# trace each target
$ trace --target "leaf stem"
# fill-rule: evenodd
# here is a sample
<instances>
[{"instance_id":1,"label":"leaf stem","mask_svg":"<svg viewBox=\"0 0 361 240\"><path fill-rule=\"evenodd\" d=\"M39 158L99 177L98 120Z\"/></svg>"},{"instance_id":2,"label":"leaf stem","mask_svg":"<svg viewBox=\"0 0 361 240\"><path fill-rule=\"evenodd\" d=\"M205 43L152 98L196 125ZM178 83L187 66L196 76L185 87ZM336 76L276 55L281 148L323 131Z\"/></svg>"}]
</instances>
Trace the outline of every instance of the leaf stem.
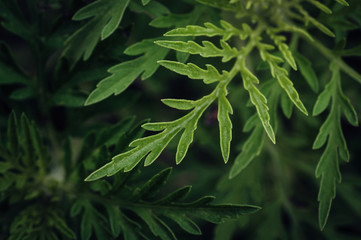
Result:
<instances>
[{"instance_id":1,"label":"leaf stem","mask_svg":"<svg viewBox=\"0 0 361 240\"><path fill-rule=\"evenodd\" d=\"M327 58L331 61L332 61L342 70L348 75L352 78L356 80L357 82L361 84L361 75L343 61L340 56L336 55L333 51L329 49L322 44L316 40L311 41L303 36L301 36L305 39L321 53Z\"/></svg>"}]
</instances>

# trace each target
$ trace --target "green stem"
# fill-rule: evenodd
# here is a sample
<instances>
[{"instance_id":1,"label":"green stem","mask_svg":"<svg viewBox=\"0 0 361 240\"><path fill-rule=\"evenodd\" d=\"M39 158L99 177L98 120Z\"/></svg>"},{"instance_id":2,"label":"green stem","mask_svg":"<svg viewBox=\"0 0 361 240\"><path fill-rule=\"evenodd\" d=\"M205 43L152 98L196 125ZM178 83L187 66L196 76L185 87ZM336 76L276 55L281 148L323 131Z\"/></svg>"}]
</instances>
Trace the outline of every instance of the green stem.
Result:
<instances>
[{"instance_id":1,"label":"green stem","mask_svg":"<svg viewBox=\"0 0 361 240\"><path fill-rule=\"evenodd\" d=\"M337 55L332 52L333 51L327 48L322 44L316 40L312 41L304 37L303 38L305 39L321 53L327 58L331 61L335 61L333 62L343 71L352 78L354 79L361 84L361 75L348 65Z\"/></svg>"}]
</instances>

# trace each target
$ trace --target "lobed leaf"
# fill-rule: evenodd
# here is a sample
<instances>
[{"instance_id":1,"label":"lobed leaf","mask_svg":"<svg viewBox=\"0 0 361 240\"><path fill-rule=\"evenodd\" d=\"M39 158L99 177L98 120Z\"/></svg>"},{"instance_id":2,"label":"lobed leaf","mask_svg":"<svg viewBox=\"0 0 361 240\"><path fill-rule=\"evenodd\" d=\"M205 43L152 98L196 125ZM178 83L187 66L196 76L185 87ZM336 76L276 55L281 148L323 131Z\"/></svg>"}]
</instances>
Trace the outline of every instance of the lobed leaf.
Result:
<instances>
[{"instance_id":1,"label":"lobed leaf","mask_svg":"<svg viewBox=\"0 0 361 240\"><path fill-rule=\"evenodd\" d=\"M275 143L275 135L272 127L270 124L270 116L268 112L267 100L263 94L255 87L253 83L258 83L259 81L256 76L253 75L246 67L244 61L243 61L241 69L241 73L243 81L244 88L249 92L251 103L256 107L257 113L267 134L273 143Z\"/></svg>"},{"instance_id":2,"label":"lobed leaf","mask_svg":"<svg viewBox=\"0 0 361 240\"><path fill-rule=\"evenodd\" d=\"M163 35L165 36L206 36L210 37L217 36L223 36L223 40L227 40L234 35L239 35L244 40L247 35L247 33L239 29L234 27L229 23L223 20L222 19L221 24L221 26L225 29L222 29L209 22L205 23L204 24L205 27L203 27L195 25L189 25L184 28L180 28L174 29Z\"/></svg>"},{"instance_id":3,"label":"lobed leaf","mask_svg":"<svg viewBox=\"0 0 361 240\"><path fill-rule=\"evenodd\" d=\"M336 182L341 182L341 174L339 168L339 157L345 161L349 161L349 154L344 136L343 135L340 121L342 109L346 109L347 114L345 114L350 122L354 124L358 124L357 116L352 106L347 98L343 95L340 83L340 71L336 64L333 62L329 65L332 72L332 77L330 81L326 86L324 91L319 96L314 108L314 114L317 114L323 111L332 98L331 110L326 120L322 125L312 147L315 149L322 147L327 142L326 147L317 166L315 173L317 178L321 177L320 188L318 196L319 206L319 225L321 230L325 227L331 207L332 201L335 197L336 193Z\"/></svg>"},{"instance_id":4,"label":"lobed leaf","mask_svg":"<svg viewBox=\"0 0 361 240\"><path fill-rule=\"evenodd\" d=\"M196 65L191 63L185 64L173 61L166 60L162 60L157 62L164 67L168 68L170 70L182 75L185 75L192 79L203 79L204 84L208 84L212 83L226 79L228 72L224 71L221 75L216 68L209 64L205 65L207 66L207 70L202 69L197 66Z\"/></svg>"},{"instance_id":5,"label":"lobed leaf","mask_svg":"<svg viewBox=\"0 0 361 240\"><path fill-rule=\"evenodd\" d=\"M172 49L182 52L184 52L192 54L198 54L202 56L203 57L222 57L222 62L226 62L238 56L239 54L238 50L235 48L231 48L226 42L222 40L220 41L222 49L217 48L214 44L208 41L204 41L202 42L203 46L201 46L193 41L184 42L180 41L173 41L159 40L161 41L156 41L155 43L163 47L169 48Z\"/></svg>"},{"instance_id":6,"label":"lobed leaf","mask_svg":"<svg viewBox=\"0 0 361 240\"><path fill-rule=\"evenodd\" d=\"M152 40L146 40L135 44L125 50L125 53L131 55L136 55L144 53L144 55L135 59L121 63L112 67L108 70L112 75L102 80L97 84L97 88L90 94L85 103L85 105L90 105L99 102L112 95L112 94L117 95L121 93L140 75L143 80L152 76L159 66L157 63L157 61L164 58L167 54L169 50L154 45Z\"/></svg>"}]
</instances>

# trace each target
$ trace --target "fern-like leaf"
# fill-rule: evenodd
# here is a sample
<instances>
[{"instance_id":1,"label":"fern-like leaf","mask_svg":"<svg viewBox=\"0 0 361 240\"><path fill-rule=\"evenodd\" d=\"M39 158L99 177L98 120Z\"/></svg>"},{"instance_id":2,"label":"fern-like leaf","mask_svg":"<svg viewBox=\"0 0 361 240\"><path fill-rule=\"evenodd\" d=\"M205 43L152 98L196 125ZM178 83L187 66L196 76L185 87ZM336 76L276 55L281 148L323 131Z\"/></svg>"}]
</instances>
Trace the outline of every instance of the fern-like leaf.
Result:
<instances>
[{"instance_id":1,"label":"fern-like leaf","mask_svg":"<svg viewBox=\"0 0 361 240\"><path fill-rule=\"evenodd\" d=\"M340 71L335 63L331 63L330 68L332 72L332 78L318 98L314 107L313 114L316 115L324 111L332 98L331 108L330 112L326 120L321 127L313 145L314 150L320 148L327 143L326 147L317 166L315 174L317 178L321 177L320 189L319 192L318 199L320 203L319 208L319 223L321 230L325 227L330 210L332 201L335 197L336 193L336 182L341 182L341 176L339 168L339 158L345 161L349 161L349 154L345 140L342 132L340 120L341 120L342 110L348 121L353 125L357 126L358 122L357 115L349 101L342 92L340 80Z\"/></svg>"},{"instance_id":2,"label":"fern-like leaf","mask_svg":"<svg viewBox=\"0 0 361 240\"><path fill-rule=\"evenodd\" d=\"M183 28L178 28L170 31L163 35L168 36L206 36L210 37L217 36L222 36L222 39L226 41L233 36L240 36L241 39L246 39L249 34L251 34L250 27L246 24L243 25L243 29L241 30L233 26L229 23L223 20L220 22L223 29L218 27L211 23L204 23L204 27L193 25L188 25L187 27Z\"/></svg>"},{"instance_id":3,"label":"fern-like leaf","mask_svg":"<svg viewBox=\"0 0 361 240\"><path fill-rule=\"evenodd\" d=\"M153 40L145 40L131 46L125 50L125 54L132 55L136 55L145 54L132 60L121 63L112 67L108 70L112 75L104 79L99 82L96 89L90 94L85 103L85 105L90 105L99 102L112 95L112 94L117 95L121 93L140 75L143 80L148 78L153 75L159 66L157 63L158 60L163 59L167 55L168 51L167 49L161 48L153 44Z\"/></svg>"},{"instance_id":4,"label":"fern-like leaf","mask_svg":"<svg viewBox=\"0 0 361 240\"><path fill-rule=\"evenodd\" d=\"M222 57L222 62L226 62L236 57L240 54L236 48L232 48L223 40L220 41L221 47L222 49L217 48L214 44L208 41L202 41L203 47L193 41L184 42L180 41L168 41L162 40L160 41L156 41L155 43L163 47L173 49L182 52L193 54L198 54L204 57Z\"/></svg>"}]
</instances>

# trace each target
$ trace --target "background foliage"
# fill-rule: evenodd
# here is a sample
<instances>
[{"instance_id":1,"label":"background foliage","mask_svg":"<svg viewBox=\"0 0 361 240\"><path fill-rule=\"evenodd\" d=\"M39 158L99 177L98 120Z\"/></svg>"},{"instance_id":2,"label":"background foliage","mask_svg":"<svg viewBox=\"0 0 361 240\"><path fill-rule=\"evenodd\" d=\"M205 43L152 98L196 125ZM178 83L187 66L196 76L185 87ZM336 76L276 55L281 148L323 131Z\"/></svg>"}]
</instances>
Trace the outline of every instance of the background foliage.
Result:
<instances>
[{"instance_id":1,"label":"background foliage","mask_svg":"<svg viewBox=\"0 0 361 240\"><path fill-rule=\"evenodd\" d=\"M360 54L361 3L357 0L344 1L288 0L196 0L171 1L153 0L107 0L85 1L60 0L24 1L2 0L0 4L0 215L0 239L276 239L359 239L361 235L358 225L361 217L361 185L359 155L360 130L358 126L361 110L359 60Z\"/></svg>"}]
</instances>

